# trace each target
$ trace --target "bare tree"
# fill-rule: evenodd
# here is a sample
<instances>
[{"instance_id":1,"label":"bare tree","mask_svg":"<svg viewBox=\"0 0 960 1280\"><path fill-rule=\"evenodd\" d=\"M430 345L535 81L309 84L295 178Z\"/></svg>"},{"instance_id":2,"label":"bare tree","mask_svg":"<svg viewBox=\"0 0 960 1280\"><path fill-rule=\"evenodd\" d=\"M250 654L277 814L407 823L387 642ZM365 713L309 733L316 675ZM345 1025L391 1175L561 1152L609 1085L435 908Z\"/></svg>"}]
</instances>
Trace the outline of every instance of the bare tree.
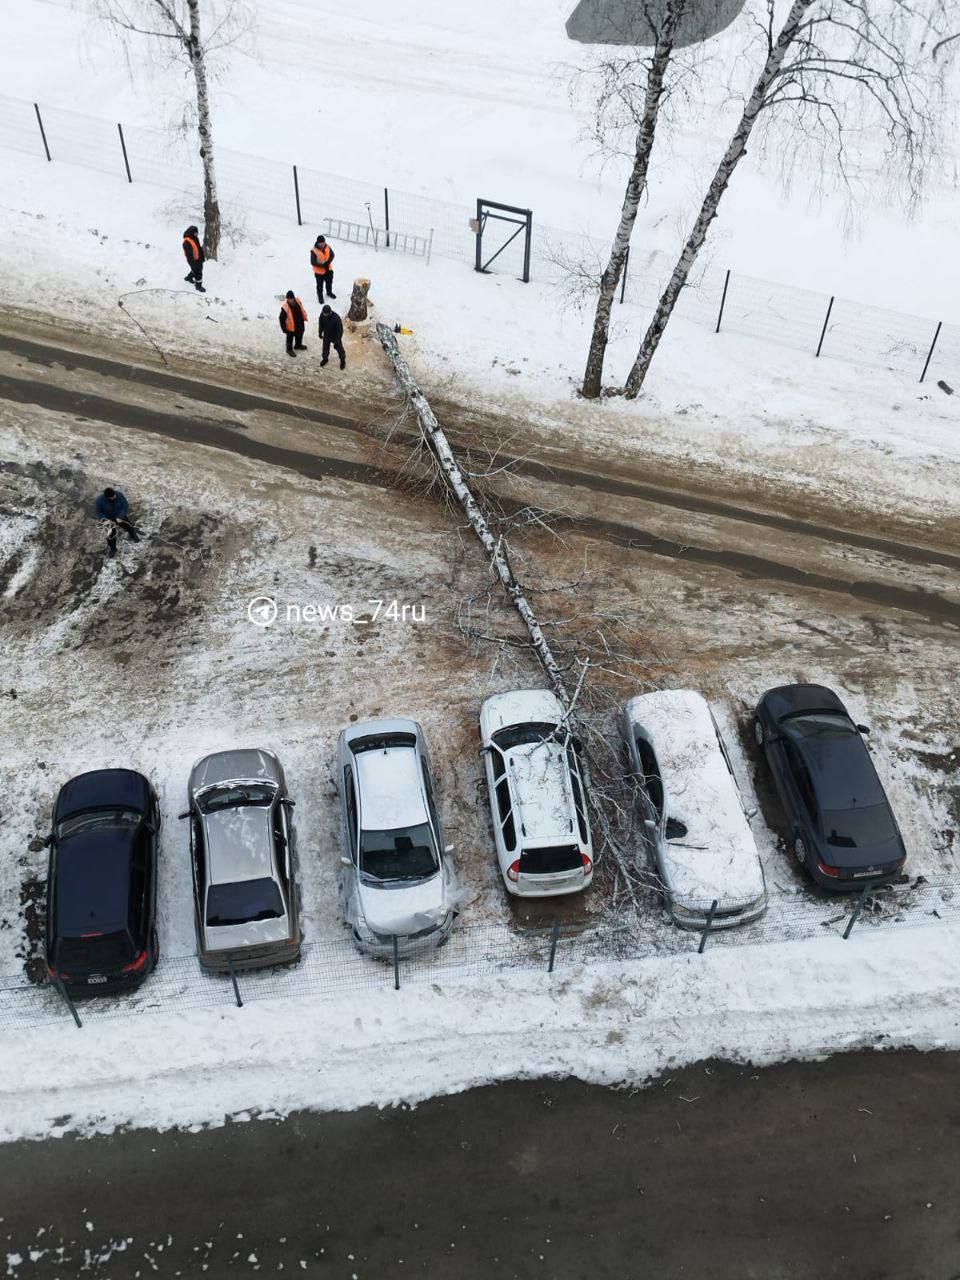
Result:
<instances>
[{"instance_id":1,"label":"bare tree","mask_svg":"<svg viewBox=\"0 0 960 1280\"><path fill-rule=\"evenodd\" d=\"M666 11L659 20L649 14L648 23L656 32L653 54L611 59L603 64L597 116L601 122L611 101L626 110L636 127L634 154L624 194L620 217L607 265L601 276L591 339L581 392L585 398L597 398L601 395L604 360L608 342L612 305L623 274L632 233L646 182L665 86L665 78L673 51L678 28L687 0L667 0ZM635 72L639 64L645 71L642 96L635 91Z\"/></svg>"},{"instance_id":2,"label":"bare tree","mask_svg":"<svg viewBox=\"0 0 960 1280\"><path fill-rule=\"evenodd\" d=\"M99 12L122 33L140 35L169 43L172 61L186 59L193 80L197 129L204 184L204 224L203 247L207 258L216 259L221 235L221 216L215 166L209 81L211 62L215 54L236 42L249 28L249 11L244 0L226 0L218 9L214 7L215 0L204 0L212 18L210 35L204 36L201 29L201 0L99 0Z\"/></svg>"},{"instance_id":3,"label":"bare tree","mask_svg":"<svg viewBox=\"0 0 960 1280\"><path fill-rule=\"evenodd\" d=\"M840 178L847 180L848 166L858 147L873 148L881 138L886 145L881 169L888 178L895 172L901 181L900 193L907 204L915 204L922 192L926 168L936 151L939 94L943 84L943 69L931 73L925 47L947 15L947 0L793 0L779 33L774 34L775 0L764 0L766 15L760 25L765 51L764 62L653 316L625 384L626 397L638 395L667 324L719 208L719 204L763 112L789 123L794 143L810 141L833 149Z\"/></svg>"}]
</instances>

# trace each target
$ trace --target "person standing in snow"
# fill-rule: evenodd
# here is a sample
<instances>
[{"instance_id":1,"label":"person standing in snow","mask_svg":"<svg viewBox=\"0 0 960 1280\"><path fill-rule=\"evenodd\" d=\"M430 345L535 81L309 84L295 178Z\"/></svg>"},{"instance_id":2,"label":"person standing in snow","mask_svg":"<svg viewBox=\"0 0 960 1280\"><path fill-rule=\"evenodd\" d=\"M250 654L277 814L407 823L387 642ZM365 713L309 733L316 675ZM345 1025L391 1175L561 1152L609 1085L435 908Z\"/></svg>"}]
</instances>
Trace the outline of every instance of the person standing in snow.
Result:
<instances>
[{"instance_id":1,"label":"person standing in snow","mask_svg":"<svg viewBox=\"0 0 960 1280\"><path fill-rule=\"evenodd\" d=\"M333 262L335 255L334 250L326 241L324 235L319 235L316 239L314 247L310 250L310 260L315 276L318 301L323 303L324 287L329 298L337 298L333 291Z\"/></svg>"},{"instance_id":2,"label":"person standing in snow","mask_svg":"<svg viewBox=\"0 0 960 1280\"><path fill-rule=\"evenodd\" d=\"M191 224L183 234L183 251L190 270L185 278L186 282L193 283L197 291L202 292L206 291L202 283L203 266L205 257L197 226Z\"/></svg>"},{"instance_id":3,"label":"person standing in snow","mask_svg":"<svg viewBox=\"0 0 960 1280\"><path fill-rule=\"evenodd\" d=\"M340 357L340 368L345 369L345 353L342 340L343 336L343 325L341 317L327 305L323 305L319 319L319 335L322 340L322 352L321 367L328 363L331 345Z\"/></svg>"},{"instance_id":4,"label":"person standing in snow","mask_svg":"<svg viewBox=\"0 0 960 1280\"><path fill-rule=\"evenodd\" d=\"M307 349L303 341L305 327L308 317L301 300L292 290L286 292L286 297L279 314L280 327L286 338L286 351L289 356L295 357L297 350L303 350Z\"/></svg>"},{"instance_id":5,"label":"person standing in snow","mask_svg":"<svg viewBox=\"0 0 960 1280\"><path fill-rule=\"evenodd\" d=\"M140 541L140 537L129 518L129 504L122 491L108 487L96 498L95 511L97 519L110 524L107 540L108 557L112 558L116 556L118 530L123 530L134 544Z\"/></svg>"}]
</instances>

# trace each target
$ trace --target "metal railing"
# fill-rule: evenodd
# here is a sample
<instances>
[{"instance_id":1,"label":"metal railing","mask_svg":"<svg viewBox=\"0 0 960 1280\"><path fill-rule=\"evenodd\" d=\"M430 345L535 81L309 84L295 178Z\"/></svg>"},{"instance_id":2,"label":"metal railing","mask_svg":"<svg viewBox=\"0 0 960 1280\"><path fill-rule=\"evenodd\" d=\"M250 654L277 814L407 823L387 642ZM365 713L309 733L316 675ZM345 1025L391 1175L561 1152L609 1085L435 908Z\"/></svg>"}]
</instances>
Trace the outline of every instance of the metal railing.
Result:
<instances>
[{"instance_id":1,"label":"metal railing","mask_svg":"<svg viewBox=\"0 0 960 1280\"><path fill-rule=\"evenodd\" d=\"M928 319L753 277L709 264L701 268L681 295L676 314L715 331L753 337L809 353L889 369L919 381L960 385L960 326L942 318ZM470 225L475 212L465 206L221 147L217 153L218 179L224 209L238 208L304 224L342 225L345 238L357 243L365 227L375 245L395 247L429 261L433 253L474 266L477 238ZM0 146L57 162L66 162L101 171L129 183L150 182L197 199L202 185L198 155L186 138L0 95ZM601 275L610 243L588 235L533 222L530 277L569 293ZM655 305L675 263L671 255L633 244L620 301L648 308ZM517 240L498 256L497 269L521 277L524 272L522 240Z\"/></svg>"},{"instance_id":2,"label":"metal railing","mask_svg":"<svg viewBox=\"0 0 960 1280\"><path fill-rule=\"evenodd\" d=\"M359 952L348 932L305 942L298 962L291 967L217 977L202 972L194 955L162 956L158 968L135 993L76 1002L77 1019L84 1024L176 1009L195 1009L268 1000L331 997L354 991L390 988L453 979L474 979L511 972L525 972L542 980L557 968L567 973L598 963L649 959L720 947L763 946L779 942L831 937L842 939L868 928L885 930L940 926L960 922L960 874L891 887L865 886L860 895L825 896L804 892L773 897L765 915L754 923L732 928L682 930L668 923L660 897L651 890L645 914L628 922L604 919L532 929L459 921L441 947L407 955L400 952L381 960ZM71 1018L69 1004L50 983L31 983L23 972L0 977L0 1031L14 1031ZM702 903L704 914L716 916L725 909L723 902Z\"/></svg>"}]
</instances>

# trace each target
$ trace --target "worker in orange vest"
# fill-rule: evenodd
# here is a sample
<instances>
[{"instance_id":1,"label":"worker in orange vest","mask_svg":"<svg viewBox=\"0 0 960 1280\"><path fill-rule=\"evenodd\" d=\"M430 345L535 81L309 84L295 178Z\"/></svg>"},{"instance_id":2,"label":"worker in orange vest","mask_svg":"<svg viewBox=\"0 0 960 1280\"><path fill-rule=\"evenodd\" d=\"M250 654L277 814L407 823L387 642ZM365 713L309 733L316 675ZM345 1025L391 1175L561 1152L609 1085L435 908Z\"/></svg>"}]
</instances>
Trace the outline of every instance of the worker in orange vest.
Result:
<instances>
[{"instance_id":1,"label":"worker in orange vest","mask_svg":"<svg viewBox=\"0 0 960 1280\"><path fill-rule=\"evenodd\" d=\"M323 303L324 287L329 298L337 298L333 291L333 262L335 255L334 250L326 241L324 235L319 235L310 253L310 262L315 275L318 301Z\"/></svg>"},{"instance_id":2,"label":"worker in orange vest","mask_svg":"<svg viewBox=\"0 0 960 1280\"><path fill-rule=\"evenodd\" d=\"M186 282L194 284L197 291L206 292L202 282L203 265L205 260L205 255L196 225L189 225L183 234L183 250L190 271L185 278Z\"/></svg>"},{"instance_id":3,"label":"worker in orange vest","mask_svg":"<svg viewBox=\"0 0 960 1280\"><path fill-rule=\"evenodd\" d=\"M295 357L297 350L305 350L306 346L302 341L308 316L300 298L291 291L287 291L285 300L279 314L280 327L286 338L286 351L289 356Z\"/></svg>"}]
</instances>

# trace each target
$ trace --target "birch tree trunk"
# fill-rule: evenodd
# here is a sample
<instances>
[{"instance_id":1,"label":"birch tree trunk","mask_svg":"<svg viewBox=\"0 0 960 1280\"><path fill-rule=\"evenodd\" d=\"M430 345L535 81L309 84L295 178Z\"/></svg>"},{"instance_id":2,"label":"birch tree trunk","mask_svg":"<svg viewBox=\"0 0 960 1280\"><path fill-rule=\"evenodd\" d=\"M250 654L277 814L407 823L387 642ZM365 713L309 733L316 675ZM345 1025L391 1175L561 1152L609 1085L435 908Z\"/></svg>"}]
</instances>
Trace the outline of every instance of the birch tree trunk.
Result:
<instances>
[{"instance_id":1,"label":"birch tree trunk","mask_svg":"<svg viewBox=\"0 0 960 1280\"><path fill-rule=\"evenodd\" d=\"M797 35L804 16L815 0L795 0L775 42L770 45L766 60L729 145L715 173L696 220L645 334L636 358L625 383L624 392L627 398L635 398L639 392L677 301L706 238L711 223L717 215L719 203L739 162L745 153L747 143L760 112L766 104L769 92L780 70L787 52Z\"/></svg>"},{"instance_id":2,"label":"birch tree trunk","mask_svg":"<svg viewBox=\"0 0 960 1280\"><path fill-rule=\"evenodd\" d=\"M607 266L601 278L592 334L581 391L583 398L598 398L601 394L603 368L608 341L611 312L617 288L622 277L630 241L640 202L646 183L650 157L654 143L666 71L670 61L676 30L687 0L670 0L648 71L643 112L637 135L632 168L626 185L620 218Z\"/></svg>"},{"instance_id":3,"label":"birch tree trunk","mask_svg":"<svg viewBox=\"0 0 960 1280\"><path fill-rule=\"evenodd\" d=\"M221 219L215 171L210 103L203 46L201 42L199 0L187 0L190 26L188 41L188 52L195 81L201 156L204 180L204 229L203 246L206 257L215 260L218 254L221 230Z\"/></svg>"},{"instance_id":4,"label":"birch tree trunk","mask_svg":"<svg viewBox=\"0 0 960 1280\"><path fill-rule=\"evenodd\" d=\"M534 650L564 706L569 706L570 699L562 674L533 610L513 572L503 540L494 537L479 506L470 489L441 427L401 353L394 334L384 323L378 322L376 329L377 336L393 365L398 379L417 416L422 431L436 460L476 535L482 544L503 587L526 626Z\"/></svg>"}]
</instances>

